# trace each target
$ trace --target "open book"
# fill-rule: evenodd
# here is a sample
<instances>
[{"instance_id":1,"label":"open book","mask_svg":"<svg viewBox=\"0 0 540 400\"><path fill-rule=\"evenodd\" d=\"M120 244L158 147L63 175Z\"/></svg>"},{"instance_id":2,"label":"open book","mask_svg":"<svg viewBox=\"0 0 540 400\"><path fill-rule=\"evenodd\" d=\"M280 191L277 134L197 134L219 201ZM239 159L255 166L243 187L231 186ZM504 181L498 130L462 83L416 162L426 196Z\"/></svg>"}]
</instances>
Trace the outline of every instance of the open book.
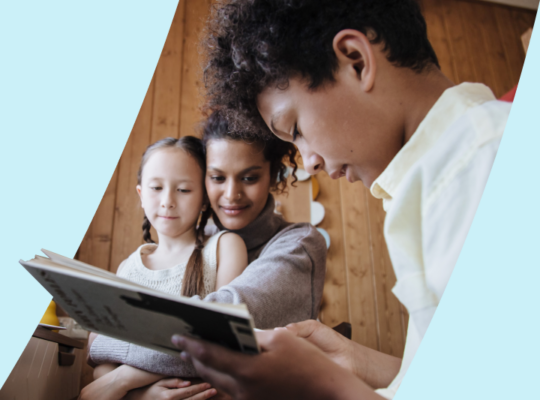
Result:
<instances>
[{"instance_id":1,"label":"open book","mask_svg":"<svg viewBox=\"0 0 540 400\"><path fill-rule=\"evenodd\" d=\"M69 258L42 249L48 257L37 256L32 260L20 262L26 269L53 297L60 306L85 329L176 356L181 352L170 343L173 334L189 335L222 345L230 349L250 353L258 353L259 349L253 330L253 322L245 305L218 304L180 296L173 296L123 279L109 272Z\"/></svg>"}]
</instances>

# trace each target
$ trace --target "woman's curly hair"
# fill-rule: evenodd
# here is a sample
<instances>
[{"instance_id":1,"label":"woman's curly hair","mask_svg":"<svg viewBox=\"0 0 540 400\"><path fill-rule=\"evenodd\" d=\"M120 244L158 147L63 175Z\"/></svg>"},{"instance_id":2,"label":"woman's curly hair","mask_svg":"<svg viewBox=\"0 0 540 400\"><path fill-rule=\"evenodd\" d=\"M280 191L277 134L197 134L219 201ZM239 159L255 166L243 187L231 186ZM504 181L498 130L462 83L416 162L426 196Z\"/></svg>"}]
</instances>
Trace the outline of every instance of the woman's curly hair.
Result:
<instances>
[{"instance_id":1,"label":"woman's curly hair","mask_svg":"<svg viewBox=\"0 0 540 400\"><path fill-rule=\"evenodd\" d=\"M294 75L302 76L313 90L326 81L333 81L338 65L333 46L334 36L344 29L354 29L364 33L374 33L372 43L384 43L388 60L397 66L421 72L430 64L439 67L437 58L427 37L426 24L416 0L217 0L207 24L203 50L207 57L204 76L207 93L207 109L221 109L234 131L268 136L270 132L259 113L256 104L257 96L269 85L286 88L289 78Z\"/></svg>"},{"instance_id":2,"label":"woman's curly hair","mask_svg":"<svg viewBox=\"0 0 540 400\"><path fill-rule=\"evenodd\" d=\"M223 139L239 141L243 141L251 145L262 147L264 157L266 161L270 162L270 174L271 190L278 193L285 193L287 188L288 164L292 169L292 185L297 182L296 173L298 167L296 162L297 150L295 146L291 143L283 141L272 135L263 137L245 132L236 132L229 129L229 125L227 120L220 111L214 111L208 118L204 126L202 140L205 151L209 141Z\"/></svg>"}]
</instances>

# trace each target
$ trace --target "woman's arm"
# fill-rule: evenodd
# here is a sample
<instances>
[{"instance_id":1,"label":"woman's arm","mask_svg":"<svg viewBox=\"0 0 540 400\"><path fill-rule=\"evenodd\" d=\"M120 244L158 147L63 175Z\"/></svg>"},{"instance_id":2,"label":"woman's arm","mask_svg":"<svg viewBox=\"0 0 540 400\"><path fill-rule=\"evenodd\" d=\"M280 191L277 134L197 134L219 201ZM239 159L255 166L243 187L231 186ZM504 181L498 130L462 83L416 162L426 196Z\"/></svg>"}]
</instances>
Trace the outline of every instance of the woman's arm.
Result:
<instances>
[{"instance_id":1,"label":"woman's arm","mask_svg":"<svg viewBox=\"0 0 540 400\"><path fill-rule=\"evenodd\" d=\"M311 224L293 224L280 231L265 245L258 258L250 263L243 273L231 282L205 297L205 301L236 304L246 303L257 328L265 329L283 326L293 322L317 318L323 290L326 264L326 242L320 233Z\"/></svg>"},{"instance_id":2,"label":"woman's arm","mask_svg":"<svg viewBox=\"0 0 540 400\"><path fill-rule=\"evenodd\" d=\"M217 253L217 274L215 291L219 289L219 288L228 284L237 277L244 271L248 264L247 251L245 243L238 235L229 232L222 235L219 239Z\"/></svg>"}]
</instances>

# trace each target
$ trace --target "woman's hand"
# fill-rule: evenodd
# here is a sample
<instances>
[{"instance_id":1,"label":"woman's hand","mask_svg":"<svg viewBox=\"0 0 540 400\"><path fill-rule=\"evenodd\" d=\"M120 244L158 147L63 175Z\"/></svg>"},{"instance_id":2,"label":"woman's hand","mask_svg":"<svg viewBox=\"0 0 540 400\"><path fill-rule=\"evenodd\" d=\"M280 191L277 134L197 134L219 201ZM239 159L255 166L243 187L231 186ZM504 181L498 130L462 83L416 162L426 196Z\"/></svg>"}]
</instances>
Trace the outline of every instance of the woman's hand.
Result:
<instances>
[{"instance_id":1,"label":"woman's hand","mask_svg":"<svg viewBox=\"0 0 540 400\"><path fill-rule=\"evenodd\" d=\"M306 398L313 400L333 398L346 400L360 398L364 400L381 399L371 388L348 371L335 363L318 348L304 339L297 337L286 329L280 330L257 332L257 339L263 351L257 355L248 355L229 350L221 346L195 339L177 336L173 337L173 344L183 350L182 356L184 360L191 360L201 377L238 400L251 399L263 400L288 399L294 400Z\"/></svg>"},{"instance_id":2,"label":"woman's hand","mask_svg":"<svg viewBox=\"0 0 540 400\"><path fill-rule=\"evenodd\" d=\"M401 364L401 359L377 351L353 342L327 326L314 320L309 320L298 323L290 324L283 328L277 329L285 329L306 340L318 347L320 349L337 364L350 371L372 387L377 388L388 387L399 371Z\"/></svg>"},{"instance_id":3,"label":"woman's hand","mask_svg":"<svg viewBox=\"0 0 540 400\"><path fill-rule=\"evenodd\" d=\"M217 400L216 396L217 391L211 387L209 383L203 383L192 385L189 381L185 381L179 378L165 378L145 388L130 391L124 398L126 400L202 400L214 397L215 400Z\"/></svg>"}]
</instances>

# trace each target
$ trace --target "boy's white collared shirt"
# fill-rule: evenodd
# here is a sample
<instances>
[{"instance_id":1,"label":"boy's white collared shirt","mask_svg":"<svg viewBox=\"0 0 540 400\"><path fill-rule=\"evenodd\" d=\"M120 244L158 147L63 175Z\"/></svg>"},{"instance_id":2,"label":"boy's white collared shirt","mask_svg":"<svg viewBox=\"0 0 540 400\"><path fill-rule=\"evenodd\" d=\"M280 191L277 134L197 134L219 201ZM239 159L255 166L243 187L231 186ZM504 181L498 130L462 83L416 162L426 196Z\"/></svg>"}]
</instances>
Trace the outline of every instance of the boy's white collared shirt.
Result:
<instances>
[{"instance_id":1,"label":"boy's white collared shirt","mask_svg":"<svg viewBox=\"0 0 540 400\"><path fill-rule=\"evenodd\" d=\"M466 238L492 167L510 110L511 104L497 101L489 88L481 84L464 83L446 90L429 112L409 141L372 185L371 192L375 197L382 199L386 215L384 233L397 281L392 291L406 307L410 315L404 356L400 372L388 388L376 391L383 396L391 399L397 390L419 346L442 296Z\"/></svg>"}]
</instances>

